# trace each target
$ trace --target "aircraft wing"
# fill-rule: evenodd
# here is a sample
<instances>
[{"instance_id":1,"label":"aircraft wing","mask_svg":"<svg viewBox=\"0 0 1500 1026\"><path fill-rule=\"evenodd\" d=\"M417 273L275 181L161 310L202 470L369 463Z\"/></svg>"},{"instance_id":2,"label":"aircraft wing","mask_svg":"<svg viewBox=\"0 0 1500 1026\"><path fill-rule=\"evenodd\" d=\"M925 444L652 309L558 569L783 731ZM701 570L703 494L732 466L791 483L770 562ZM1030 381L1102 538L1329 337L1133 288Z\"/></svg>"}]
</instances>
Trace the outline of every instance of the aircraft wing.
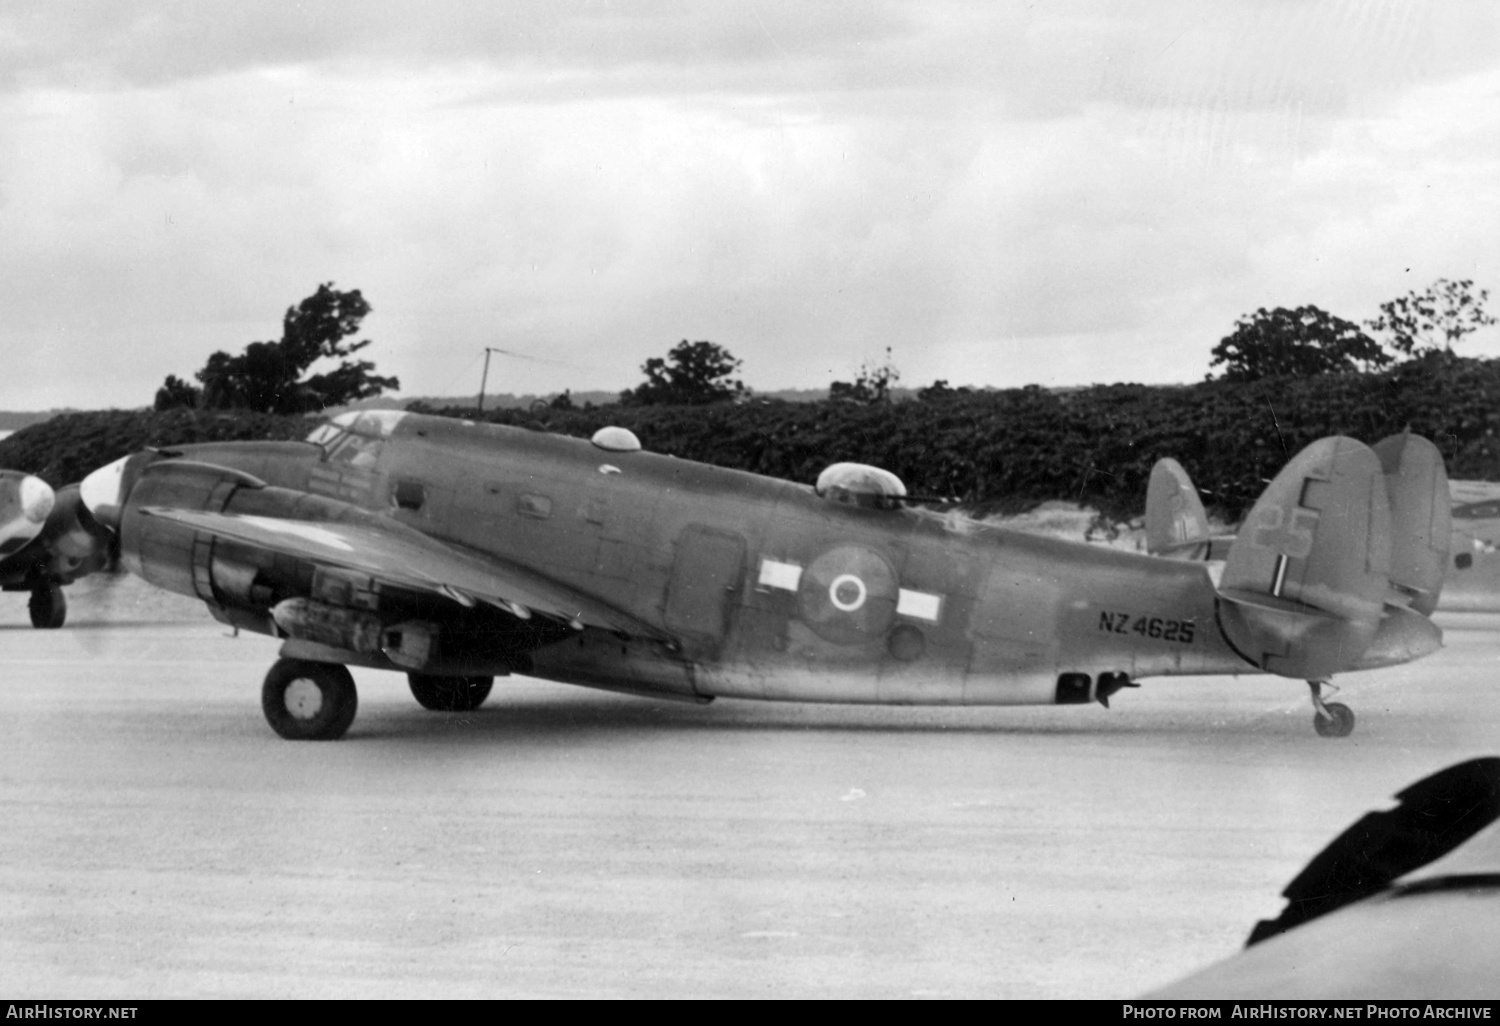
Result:
<instances>
[{"instance_id":1,"label":"aircraft wing","mask_svg":"<svg viewBox=\"0 0 1500 1026\"><path fill-rule=\"evenodd\" d=\"M581 625L594 626L638 636L667 637L663 632L590 596L559 583L534 570L470 550L457 548L400 525L302 520L243 514L216 513L167 507L143 507L139 513L175 522L219 537L303 559L316 564L359 572L392 585L444 596L470 608L481 601L507 610L524 618L533 612Z\"/></svg>"}]
</instances>

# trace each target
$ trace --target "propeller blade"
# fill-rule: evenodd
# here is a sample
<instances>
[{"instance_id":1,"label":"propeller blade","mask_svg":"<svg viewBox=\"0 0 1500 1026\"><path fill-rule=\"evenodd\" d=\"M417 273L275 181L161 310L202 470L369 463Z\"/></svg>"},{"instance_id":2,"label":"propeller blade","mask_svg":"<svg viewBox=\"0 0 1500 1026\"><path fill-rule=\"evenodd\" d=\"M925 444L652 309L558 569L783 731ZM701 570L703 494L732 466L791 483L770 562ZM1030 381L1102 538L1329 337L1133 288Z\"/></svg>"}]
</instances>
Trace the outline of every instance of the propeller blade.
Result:
<instances>
[{"instance_id":1,"label":"propeller blade","mask_svg":"<svg viewBox=\"0 0 1500 1026\"><path fill-rule=\"evenodd\" d=\"M56 502L55 492L46 482L35 476L14 471L0 470L0 557L16 551L27 544L41 532Z\"/></svg>"},{"instance_id":2,"label":"propeller blade","mask_svg":"<svg viewBox=\"0 0 1500 1026\"><path fill-rule=\"evenodd\" d=\"M96 523L117 532L125 498L125 474L128 456L117 460L88 474L80 484L79 491L82 503Z\"/></svg>"}]
</instances>

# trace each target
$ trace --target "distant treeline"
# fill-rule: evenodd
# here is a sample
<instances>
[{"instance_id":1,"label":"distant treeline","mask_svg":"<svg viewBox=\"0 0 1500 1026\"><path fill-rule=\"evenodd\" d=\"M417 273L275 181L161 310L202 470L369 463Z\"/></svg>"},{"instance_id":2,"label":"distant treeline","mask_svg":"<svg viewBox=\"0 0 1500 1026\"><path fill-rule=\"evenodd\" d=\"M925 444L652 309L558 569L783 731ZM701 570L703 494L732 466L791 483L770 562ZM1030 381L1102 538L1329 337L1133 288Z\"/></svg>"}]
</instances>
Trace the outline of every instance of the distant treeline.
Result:
<instances>
[{"instance_id":1,"label":"distant treeline","mask_svg":"<svg viewBox=\"0 0 1500 1026\"><path fill-rule=\"evenodd\" d=\"M706 406L485 411L485 420L582 436L610 423L632 429L649 450L811 484L828 463L844 460L876 464L897 473L914 494L951 497L972 508L1017 511L1050 499L1071 499L1117 518L1140 514L1151 467L1162 456L1174 456L1188 469L1209 507L1227 520L1238 520L1292 453L1320 437L1342 433L1370 443L1407 428L1436 442L1455 478L1500 479L1500 361L1462 359L1441 353L1379 374L1337 374L1246 383L1210 381L1188 386L1107 385L1057 393L1038 387L994 391L928 390L920 400L871 404L760 401ZM473 417L474 410L451 409L423 411Z\"/></svg>"},{"instance_id":2,"label":"distant treeline","mask_svg":"<svg viewBox=\"0 0 1500 1026\"><path fill-rule=\"evenodd\" d=\"M1379 374L1342 374L1242 383L1214 381L1188 386L1109 385L1056 393L1037 387L994 391L926 390L921 399L870 404L765 400L688 407L628 406L486 410L483 420L586 437L608 423L630 428L651 451L808 483L829 463L844 460L876 464L897 473L914 494L953 498L973 509L1018 511L1049 499L1070 499L1119 519L1140 513L1151 467L1160 456L1176 456L1204 493L1205 503L1227 520L1237 520L1291 454L1322 435L1346 434L1370 443L1407 428L1437 443L1454 478L1500 480L1500 361L1460 359L1441 353ZM310 430L308 418L177 410L68 414L24 429L0 443L0 466L40 474L56 487L143 446L245 438L301 438ZM473 418L472 407L420 411Z\"/></svg>"}]
</instances>

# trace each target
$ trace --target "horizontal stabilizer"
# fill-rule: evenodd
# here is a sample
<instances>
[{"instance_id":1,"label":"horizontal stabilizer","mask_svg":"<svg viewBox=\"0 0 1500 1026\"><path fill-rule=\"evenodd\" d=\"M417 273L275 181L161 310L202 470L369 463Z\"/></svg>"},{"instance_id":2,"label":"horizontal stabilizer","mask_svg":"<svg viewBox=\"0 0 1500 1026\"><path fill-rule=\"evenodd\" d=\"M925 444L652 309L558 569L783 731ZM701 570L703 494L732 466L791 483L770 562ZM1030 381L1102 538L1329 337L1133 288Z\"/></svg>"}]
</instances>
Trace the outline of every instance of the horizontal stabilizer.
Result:
<instances>
[{"instance_id":1,"label":"horizontal stabilizer","mask_svg":"<svg viewBox=\"0 0 1500 1026\"><path fill-rule=\"evenodd\" d=\"M1389 576L1392 589L1397 593L1397 600L1423 616L1430 615L1436 607L1446 571L1451 533L1451 502L1444 462L1437 448L1425 438L1407 433L1382 440L1372 448L1382 465L1392 519L1392 545Z\"/></svg>"},{"instance_id":2,"label":"horizontal stabilizer","mask_svg":"<svg viewBox=\"0 0 1500 1026\"><path fill-rule=\"evenodd\" d=\"M1382 462L1370 448L1353 439L1335 436L1315 442L1293 458L1268 486L1247 517L1229 551L1220 584L1220 622L1226 637L1244 658L1270 673L1319 680L1354 664L1374 640L1380 628L1389 584L1392 525Z\"/></svg>"}]
</instances>

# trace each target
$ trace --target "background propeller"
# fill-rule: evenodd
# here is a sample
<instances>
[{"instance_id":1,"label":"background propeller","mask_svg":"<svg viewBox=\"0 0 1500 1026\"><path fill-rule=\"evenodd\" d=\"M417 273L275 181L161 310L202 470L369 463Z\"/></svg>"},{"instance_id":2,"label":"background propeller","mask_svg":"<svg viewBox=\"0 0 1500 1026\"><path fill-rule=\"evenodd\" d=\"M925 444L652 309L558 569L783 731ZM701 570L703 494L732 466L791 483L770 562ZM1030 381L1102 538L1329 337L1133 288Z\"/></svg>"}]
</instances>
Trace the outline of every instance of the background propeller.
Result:
<instances>
[{"instance_id":1,"label":"background propeller","mask_svg":"<svg viewBox=\"0 0 1500 1026\"><path fill-rule=\"evenodd\" d=\"M56 504L56 496L51 486L36 476L15 471L0 470L0 561L25 547L43 531Z\"/></svg>"}]
</instances>

